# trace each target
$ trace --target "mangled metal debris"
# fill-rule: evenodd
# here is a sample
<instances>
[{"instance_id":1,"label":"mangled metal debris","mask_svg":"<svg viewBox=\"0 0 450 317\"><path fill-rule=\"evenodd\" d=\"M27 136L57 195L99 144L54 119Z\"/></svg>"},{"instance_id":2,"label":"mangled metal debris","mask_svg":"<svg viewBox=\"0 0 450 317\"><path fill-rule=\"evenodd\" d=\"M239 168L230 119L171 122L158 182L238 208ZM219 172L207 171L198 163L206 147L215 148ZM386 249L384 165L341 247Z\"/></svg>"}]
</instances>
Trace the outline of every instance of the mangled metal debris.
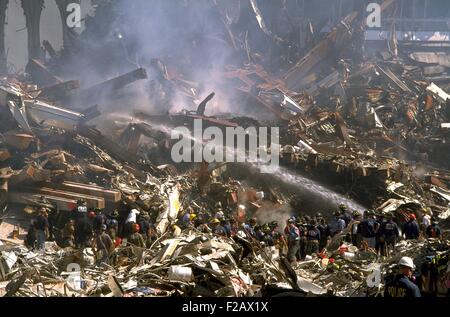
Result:
<instances>
[{"instance_id":1,"label":"mangled metal debris","mask_svg":"<svg viewBox=\"0 0 450 317\"><path fill-rule=\"evenodd\" d=\"M195 36L182 46L190 49L159 56L142 56L116 26L113 40L86 25L86 37L75 39L74 46L57 53L47 40L43 44L50 56L30 59L26 73L3 78L0 85L0 295L49 297L268 296L380 296L401 255L411 257L417 265L427 265L430 256L442 276L448 262L449 244L445 223L450 213L450 130L448 53L413 51L415 45L404 45L393 22L384 51L366 57L363 53L365 27L360 11L345 12L345 17L325 34L314 31L319 25L310 20L304 26L284 34L285 21L265 17L270 7L253 0L245 7L213 1L220 21L218 29L200 31L204 38ZM273 175L262 175L256 165L227 163L173 164L171 157L172 131L179 127L193 129L195 120L202 120L204 128L228 129L275 125L281 129L281 169ZM379 236L357 236L362 216L383 226L385 217L395 218L399 239L381 252ZM216 65L201 54L213 43L232 47L232 65ZM80 70L73 66L71 58L96 71L95 85L65 77ZM409 239L406 223L421 220L418 236ZM256 28L245 27L238 15L246 11ZM101 17L113 1L101 2L95 19ZM98 38L97 46L84 48L83 38ZM263 36L267 52L253 42ZM298 240L290 241L292 227L298 229ZM384 0L381 6L383 12L396 1ZM352 207L334 219L337 208ZM282 1L283 16L288 13L287 1ZM329 227L342 225L346 225L332 234ZM326 239L314 239L317 229ZM239 109L239 115L229 114L229 109ZM442 223L442 232L431 226ZM293 259L296 242L300 248Z\"/></svg>"}]
</instances>

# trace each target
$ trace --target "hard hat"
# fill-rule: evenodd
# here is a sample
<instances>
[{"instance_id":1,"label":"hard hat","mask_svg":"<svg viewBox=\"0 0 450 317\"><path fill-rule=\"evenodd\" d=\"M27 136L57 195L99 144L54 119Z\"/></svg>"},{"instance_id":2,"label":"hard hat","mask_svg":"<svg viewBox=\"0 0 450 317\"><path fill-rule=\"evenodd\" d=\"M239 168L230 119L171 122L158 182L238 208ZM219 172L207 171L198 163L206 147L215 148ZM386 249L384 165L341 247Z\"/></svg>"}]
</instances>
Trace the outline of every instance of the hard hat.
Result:
<instances>
[{"instance_id":1,"label":"hard hat","mask_svg":"<svg viewBox=\"0 0 450 317\"><path fill-rule=\"evenodd\" d=\"M216 224L220 223L219 219L215 218L211 221L212 224Z\"/></svg>"},{"instance_id":2,"label":"hard hat","mask_svg":"<svg viewBox=\"0 0 450 317\"><path fill-rule=\"evenodd\" d=\"M402 257L399 262L398 265L400 266L404 266L408 267L412 269L415 269L415 266L412 259L409 257Z\"/></svg>"},{"instance_id":3,"label":"hard hat","mask_svg":"<svg viewBox=\"0 0 450 317\"><path fill-rule=\"evenodd\" d=\"M190 217L190 221L194 220L197 216L196 214L191 214Z\"/></svg>"}]
</instances>

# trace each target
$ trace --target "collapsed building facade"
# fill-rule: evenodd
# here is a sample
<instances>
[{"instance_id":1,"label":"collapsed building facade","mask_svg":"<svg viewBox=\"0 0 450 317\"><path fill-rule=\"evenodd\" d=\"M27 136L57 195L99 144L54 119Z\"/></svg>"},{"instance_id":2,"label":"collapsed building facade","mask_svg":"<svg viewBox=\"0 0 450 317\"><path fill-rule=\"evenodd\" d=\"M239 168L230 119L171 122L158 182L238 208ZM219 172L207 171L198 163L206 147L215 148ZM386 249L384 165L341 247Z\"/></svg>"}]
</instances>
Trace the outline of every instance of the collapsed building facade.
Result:
<instances>
[{"instance_id":1,"label":"collapsed building facade","mask_svg":"<svg viewBox=\"0 0 450 317\"><path fill-rule=\"evenodd\" d=\"M401 255L411 255L419 266L429 254L437 257L440 271L446 266L449 252L448 232L441 240L402 241L396 245L396 255L382 260L371 250L351 249L345 256L336 251L347 231L333 238L323 258L313 257L293 269L284 258L253 239L231 239L188 229L175 235L172 226L189 206L199 213L212 213L217 201L232 215L239 215L241 205L262 224L275 220L284 225L289 216L324 214L331 218L332 210L342 203L351 209L394 213L400 223L411 212L419 217L429 207L443 228L447 228L450 211L450 73L448 32L441 40L413 40L408 28L413 18L404 17L405 1L381 0L382 27L376 31L387 35L380 41L367 40L366 7L362 1L333 1L328 18L303 1L270 2L250 1L136 1L126 9L123 1L96 1L96 15L87 18L85 31L79 36L64 26L64 48L58 52L47 42L41 44L38 28L43 1L21 1L27 21L29 61L25 74L7 74L5 65L0 86L1 137L0 150L1 265L0 292L6 296L261 296L295 292L303 296L377 296L383 291L383 280L371 283L369 278L378 271L383 277L392 271ZM158 238L150 248L122 246L115 251L115 266L101 267L94 266L92 249L78 250L47 242L45 254L32 253L17 238L25 234L29 221L42 205L41 196L59 213L54 225L57 231L81 198L89 208L112 214L117 210L123 219L132 207L147 215L156 226ZM194 120L203 120L204 128L271 127L280 128L280 168L272 174L262 174L258 165L245 163L175 164L171 159L172 131L179 126L193 130ZM448 18L422 19L424 31L448 31ZM446 1L425 1L432 12L450 10ZM67 279L72 264L78 265L84 284ZM67 18L67 1L57 1L63 21ZM0 1L0 17L4 17L7 1ZM180 267L187 269L187 276L180 276ZM326 0L313 3L326 7Z\"/></svg>"}]
</instances>

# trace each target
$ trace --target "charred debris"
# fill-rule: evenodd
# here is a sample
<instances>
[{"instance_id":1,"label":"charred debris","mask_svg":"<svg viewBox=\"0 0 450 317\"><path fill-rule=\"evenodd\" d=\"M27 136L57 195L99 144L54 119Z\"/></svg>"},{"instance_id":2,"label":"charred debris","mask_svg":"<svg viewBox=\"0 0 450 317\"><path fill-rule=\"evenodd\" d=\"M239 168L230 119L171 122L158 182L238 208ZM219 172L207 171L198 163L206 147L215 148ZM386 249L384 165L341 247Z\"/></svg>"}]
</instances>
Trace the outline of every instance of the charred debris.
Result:
<instances>
[{"instance_id":1,"label":"charred debris","mask_svg":"<svg viewBox=\"0 0 450 317\"><path fill-rule=\"evenodd\" d=\"M364 10L355 6L324 34L310 21L301 27L294 27L301 9L297 1L280 1L265 5L252 1L210 1L207 13L214 17L214 25L189 39L170 55L144 55L120 18L114 19L117 1L96 1L96 15L87 18L85 31L80 35L65 29L64 48L58 52L47 42L30 47L30 60L24 73L4 75L0 83L0 260L0 295L5 296L267 296L295 293L299 296L375 296L382 293L384 276L393 270L400 256L411 255L419 265L428 256L433 255L446 265L449 247L448 232L444 230L443 238L398 242L394 256L381 259L371 248L360 249L351 245L345 254L338 251L346 232L334 237L321 257L314 255L292 268L282 253L245 234L230 238L193 228L174 227L191 207L197 216L211 217L221 208L229 218L245 221L248 217L256 217L260 225L278 220L281 231L289 216L324 214L328 219L342 201L349 209L374 210L380 213L393 213L401 223L411 213L421 218L424 211L431 212L444 229L448 228L450 207L450 47L443 45L430 49L431 42L398 41L394 33L381 43L377 53L364 52ZM216 164L174 164L171 160L171 129L181 126L192 128L195 119L202 119L205 126L231 127L278 126L281 132L280 174L262 175L257 168L236 163ZM96 265L96 254L92 248L66 248L60 242L65 224L79 201L84 201L88 209L100 211L111 219L126 219L132 209L153 224L156 233L153 242L143 247L122 243L111 253L109 264ZM22 243L30 222L42 206L53 211L53 240L45 242L45 251L32 250ZM215 67L213 58L201 54L213 43L229 53L224 67ZM175 19L190 1L171 1ZM384 0L381 6L383 12L394 12L398 1ZM325 188L332 194L326 195L312 187L305 189L304 180ZM378 269L382 278L378 283L367 282ZM136 1L136 9L148 7L148 2ZM161 11L169 1L154 1ZM212 77L217 91L210 89Z\"/></svg>"}]
</instances>

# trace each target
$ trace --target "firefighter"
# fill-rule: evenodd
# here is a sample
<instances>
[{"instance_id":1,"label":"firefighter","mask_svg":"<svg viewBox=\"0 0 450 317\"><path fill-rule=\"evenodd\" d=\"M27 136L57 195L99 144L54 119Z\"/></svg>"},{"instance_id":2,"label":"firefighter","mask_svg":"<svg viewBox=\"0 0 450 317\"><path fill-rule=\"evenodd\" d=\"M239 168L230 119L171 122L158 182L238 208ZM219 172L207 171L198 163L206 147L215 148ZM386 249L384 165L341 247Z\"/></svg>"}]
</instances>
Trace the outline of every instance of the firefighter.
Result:
<instances>
[{"instance_id":1,"label":"firefighter","mask_svg":"<svg viewBox=\"0 0 450 317\"><path fill-rule=\"evenodd\" d=\"M440 228L437 223L435 218L431 218L431 225L429 225L426 229L426 234L428 238L434 238L441 239L442 237L441 229Z\"/></svg>"},{"instance_id":2,"label":"firefighter","mask_svg":"<svg viewBox=\"0 0 450 317\"><path fill-rule=\"evenodd\" d=\"M362 240L362 236L360 232L358 232L358 227L361 222L361 213L358 211L354 211L353 214L353 220L351 224L350 225L351 243L355 246L359 248L361 245Z\"/></svg>"},{"instance_id":3,"label":"firefighter","mask_svg":"<svg viewBox=\"0 0 450 317\"><path fill-rule=\"evenodd\" d=\"M386 221L381 224L380 231L382 238L383 236L384 242L384 249L380 250L382 251L382 255L389 256L395 245L399 237L399 230L397 224L394 222L392 213L388 213L387 216L387 221Z\"/></svg>"},{"instance_id":4,"label":"firefighter","mask_svg":"<svg viewBox=\"0 0 450 317\"><path fill-rule=\"evenodd\" d=\"M307 255L311 255L319 252L319 241L321 240L320 233L319 229L317 228L317 224L316 220L312 220L310 225L306 233L306 253Z\"/></svg>"},{"instance_id":5,"label":"firefighter","mask_svg":"<svg viewBox=\"0 0 450 317\"><path fill-rule=\"evenodd\" d=\"M288 225L286 229L285 230L287 236L288 246L288 261L289 261L291 265L295 266L297 263L297 256L296 256L299 250L300 246L300 233L299 229L295 225L295 219L291 217L288 221Z\"/></svg>"},{"instance_id":6,"label":"firefighter","mask_svg":"<svg viewBox=\"0 0 450 317\"><path fill-rule=\"evenodd\" d=\"M139 224L133 224L132 227L132 234L128 237L127 241L129 245L131 245L136 246L141 248L145 248L146 246L143 236L138 232L140 232L140 228Z\"/></svg>"}]
</instances>

